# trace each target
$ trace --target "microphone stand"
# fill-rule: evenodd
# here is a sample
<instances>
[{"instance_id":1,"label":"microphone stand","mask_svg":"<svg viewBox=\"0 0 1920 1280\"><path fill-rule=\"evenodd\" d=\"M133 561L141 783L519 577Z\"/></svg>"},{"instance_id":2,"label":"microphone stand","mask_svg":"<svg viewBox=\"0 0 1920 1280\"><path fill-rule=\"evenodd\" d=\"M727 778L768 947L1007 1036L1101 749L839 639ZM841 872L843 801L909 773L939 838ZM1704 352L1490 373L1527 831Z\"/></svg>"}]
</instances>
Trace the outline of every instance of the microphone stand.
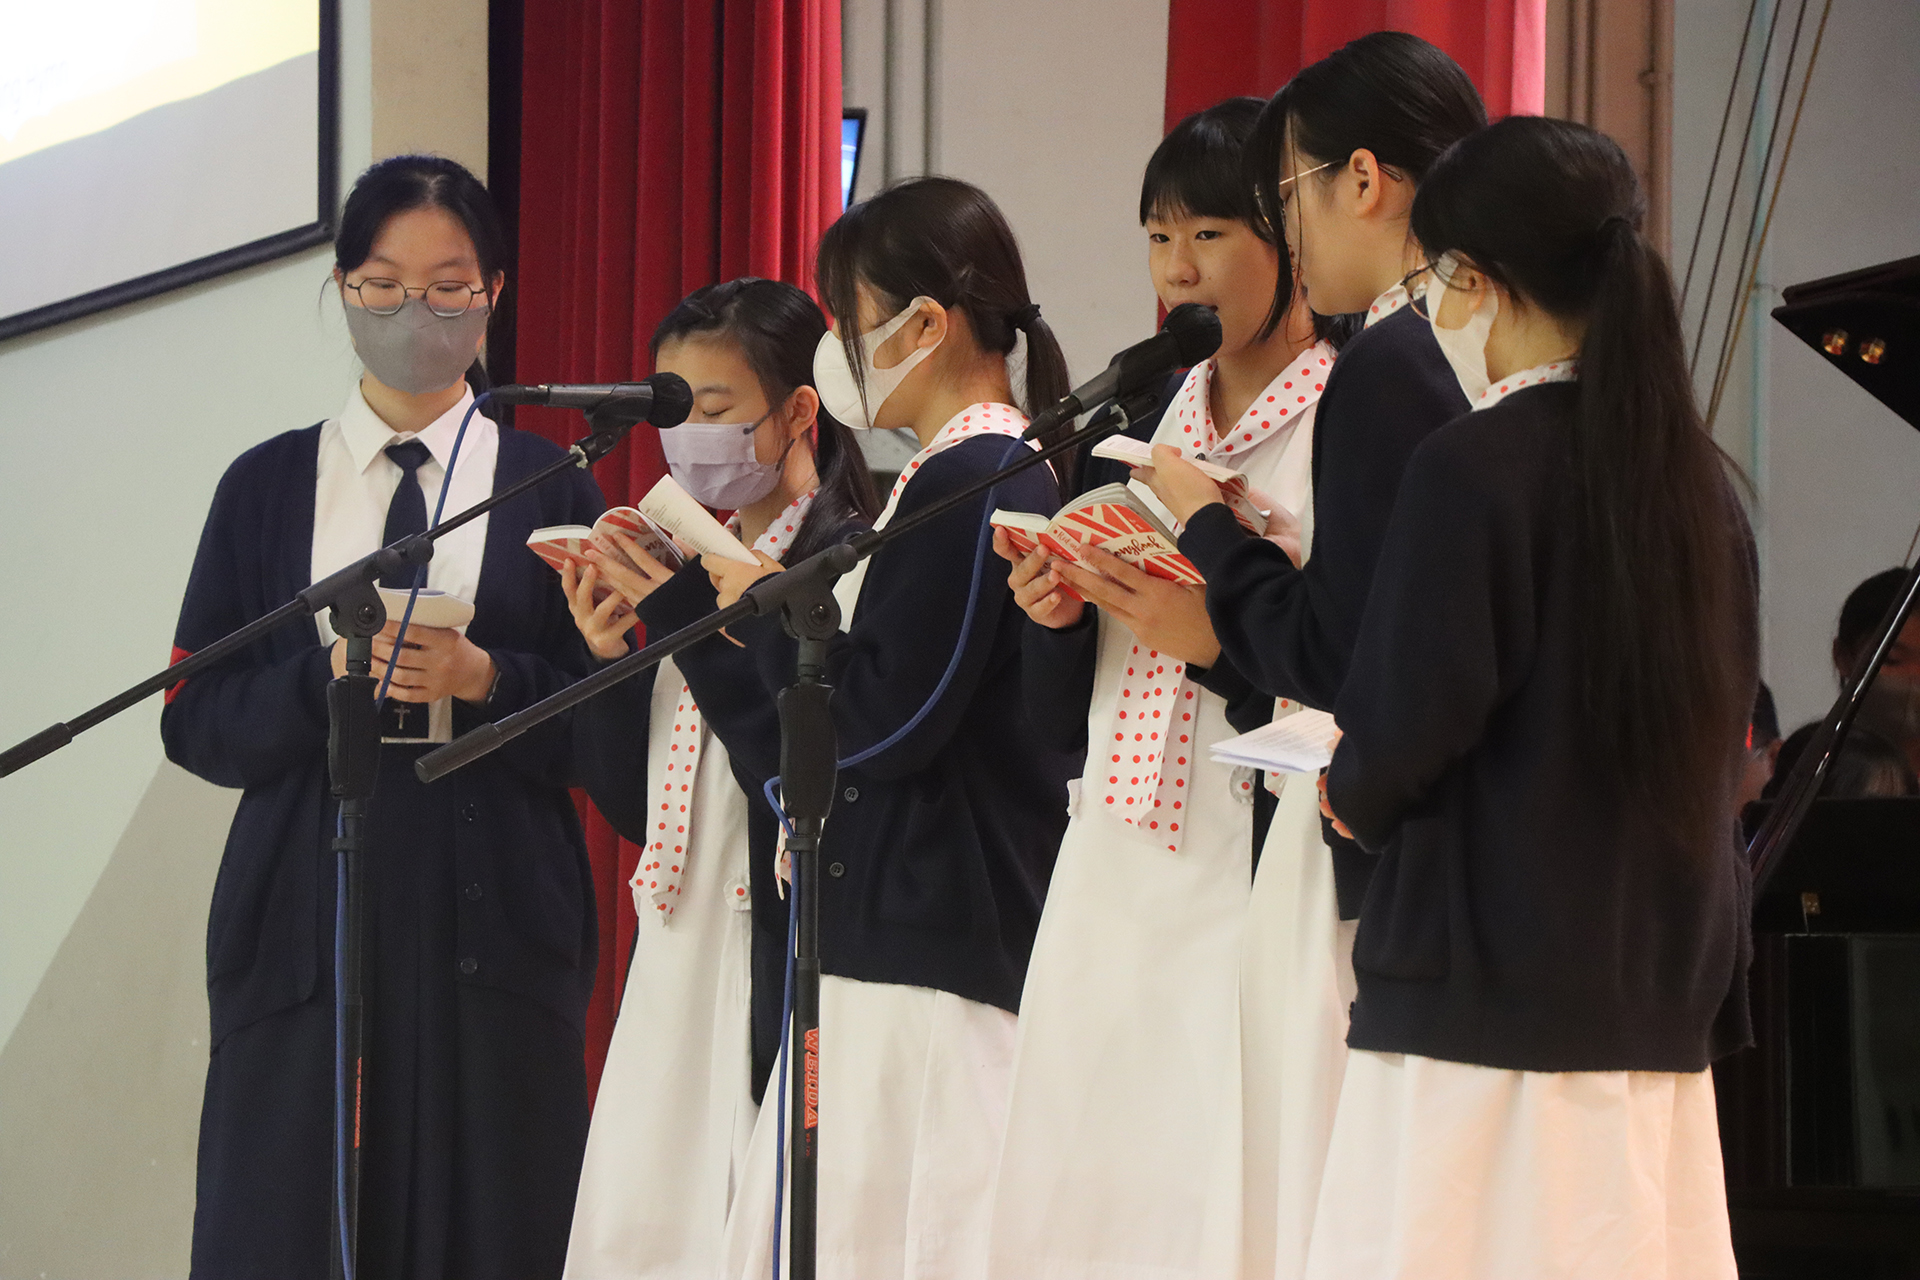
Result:
<instances>
[{"instance_id":1,"label":"microphone stand","mask_svg":"<svg viewBox=\"0 0 1920 1280\"><path fill-rule=\"evenodd\" d=\"M375 585L381 578L415 570L431 561L435 541L564 471L588 466L611 452L634 424L627 411L587 412L592 434L552 463L432 528L372 553L301 591L285 604L76 717L53 725L0 754L0 777L4 777L69 744L74 737L147 698L229 658L287 622L328 610L332 629L346 640L345 674L328 684L328 769L331 794L338 799L340 824L331 849L345 859L346 928L339 960L344 1017L342 1054L349 1097L346 1150L337 1154L334 1185L337 1190L330 1261L334 1278L356 1274L361 1158L365 1135L363 1106L366 1083L364 982L366 922L363 867L365 821L378 773L380 739L371 668L373 637L384 627L387 615Z\"/></svg>"},{"instance_id":2,"label":"microphone stand","mask_svg":"<svg viewBox=\"0 0 1920 1280\"><path fill-rule=\"evenodd\" d=\"M840 577L876 551L1016 476L1080 446L1117 434L1158 401L1159 387L1150 385L1121 395L1083 429L1046 448L1035 451L880 530L866 532L758 581L735 602L621 659L545 699L495 723L483 725L415 761L416 776L429 784L493 751L524 732L743 619L781 611L785 630L799 642L796 680L777 697L781 728L781 798L792 828L787 842L797 910L793 1018L789 1038L797 1059L790 1069L791 1108L794 1121L790 1161L789 1273L793 1280L814 1279L817 1217L819 1050L818 850L837 778L837 735L830 713L831 686L824 681L828 640L839 630L841 615L832 590Z\"/></svg>"}]
</instances>

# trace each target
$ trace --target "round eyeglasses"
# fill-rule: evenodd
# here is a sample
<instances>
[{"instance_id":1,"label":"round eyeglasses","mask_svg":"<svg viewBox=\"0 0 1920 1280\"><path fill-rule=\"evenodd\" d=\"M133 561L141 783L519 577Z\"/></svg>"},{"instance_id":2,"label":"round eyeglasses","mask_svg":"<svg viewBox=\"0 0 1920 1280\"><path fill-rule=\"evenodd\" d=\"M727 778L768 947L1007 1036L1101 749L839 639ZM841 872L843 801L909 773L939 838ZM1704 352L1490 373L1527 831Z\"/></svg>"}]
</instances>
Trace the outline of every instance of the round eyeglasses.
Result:
<instances>
[{"instance_id":1,"label":"round eyeglasses","mask_svg":"<svg viewBox=\"0 0 1920 1280\"><path fill-rule=\"evenodd\" d=\"M474 306L475 299L487 295L486 288L472 286L462 281L441 281L422 287L407 287L399 281L386 278L369 278L355 283L346 283L344 287L355 292L365 310L383 316L396 314L403 306L410 295L419 294L433 314L442 318L452 318L462 315Z\"/></svg>"}]
</instances>

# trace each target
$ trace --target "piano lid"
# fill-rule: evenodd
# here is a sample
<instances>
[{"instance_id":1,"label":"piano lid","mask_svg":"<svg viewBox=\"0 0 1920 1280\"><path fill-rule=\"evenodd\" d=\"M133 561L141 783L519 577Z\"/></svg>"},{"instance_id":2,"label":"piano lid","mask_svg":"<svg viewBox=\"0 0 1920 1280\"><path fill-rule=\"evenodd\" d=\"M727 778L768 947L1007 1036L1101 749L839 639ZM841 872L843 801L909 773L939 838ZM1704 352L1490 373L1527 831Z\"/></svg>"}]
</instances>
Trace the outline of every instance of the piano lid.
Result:
<instances>
[{"instance_id":1,"label":"piano lid","mask_svg":"<svg viewBox=\"0 0 1920 1280\"><path fill-rule=\"evenodd\" d=\"M1823 356L1830 363L1913 426L1920 430L1920 255L1786 287L1783 304L1773 310L1772 316Z\"/></svg>"}]
</instances>

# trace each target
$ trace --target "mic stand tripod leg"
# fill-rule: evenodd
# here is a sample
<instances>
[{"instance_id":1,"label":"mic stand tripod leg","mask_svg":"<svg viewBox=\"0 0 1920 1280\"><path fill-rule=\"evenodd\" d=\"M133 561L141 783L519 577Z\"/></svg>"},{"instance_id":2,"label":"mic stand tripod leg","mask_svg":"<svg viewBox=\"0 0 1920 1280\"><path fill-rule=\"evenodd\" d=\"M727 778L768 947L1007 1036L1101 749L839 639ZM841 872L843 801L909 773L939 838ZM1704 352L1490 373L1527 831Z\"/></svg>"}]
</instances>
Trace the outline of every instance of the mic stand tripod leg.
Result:
<instances>
[{"instance_id":1,"label":"mic stand tripod leg","mask_svg":"<svg viewBox=\"0 0 1920 1280\"><path fill-rule=\"evenodd\" d=\"M839 610L830 591L836 572L784 606L784 626L799 640L796 682L780 693L778 703L782 729L781 800L793 828L787 843L796 911L794 996L790 1034L790 1113L792 1118L788 1216L789 1274L793 1280L814 1280L817 1241L820 1067L819 994L821 967L819 948L819 843L836 783L837 738L830 711L831 686L825 684L827 640L839 630Z\"/></svg>"},{"instance_id":2,"label":"mic stand tripod leg","mask_svg":"<svg viewBox=\"0 0 1920 1280\"><path fill-rule=\"evenodd\" d=\"M346 674L330 683L327 690L329 721L328 767L331 793L339 800L339 828L331 847L344 865L345 925L336 971L340 974L335 1079L342 1096L336 1096L332 1230L329 1244L330 1274L338 1280L356 1275L366 1064L363 974L365 959L364 839L367 808L377 780L380 739L375 701L376 682L371 673L372 638L385 623L385 611L371 581L338 597L329 616L335 632L346 639Z\"/></svg>"}]
</instances>

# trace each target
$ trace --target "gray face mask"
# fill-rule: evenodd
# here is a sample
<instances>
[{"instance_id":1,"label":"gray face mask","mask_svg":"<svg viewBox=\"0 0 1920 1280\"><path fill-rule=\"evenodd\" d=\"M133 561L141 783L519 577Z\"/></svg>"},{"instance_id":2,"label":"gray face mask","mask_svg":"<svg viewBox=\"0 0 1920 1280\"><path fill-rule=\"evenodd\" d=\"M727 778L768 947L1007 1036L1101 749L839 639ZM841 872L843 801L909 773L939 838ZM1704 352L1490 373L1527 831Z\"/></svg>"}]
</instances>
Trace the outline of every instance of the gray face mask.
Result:
<instances>
[{"instance_id":1,"label":"gray face mask","mask_svg":"<svg viewBox=\"0 0 1920 1280\"><path fill-rule=\"evenodd\" d=\"M477 306L451 318L436 316L421 298L408 297L398 312L381 316L358 306L345 306L347 324L356 352L364 365L380 382L402 393L417 395L442 390L458 382L474 361L477 345L491 316L489 307Z\"/></svg>"}]
</instances>

